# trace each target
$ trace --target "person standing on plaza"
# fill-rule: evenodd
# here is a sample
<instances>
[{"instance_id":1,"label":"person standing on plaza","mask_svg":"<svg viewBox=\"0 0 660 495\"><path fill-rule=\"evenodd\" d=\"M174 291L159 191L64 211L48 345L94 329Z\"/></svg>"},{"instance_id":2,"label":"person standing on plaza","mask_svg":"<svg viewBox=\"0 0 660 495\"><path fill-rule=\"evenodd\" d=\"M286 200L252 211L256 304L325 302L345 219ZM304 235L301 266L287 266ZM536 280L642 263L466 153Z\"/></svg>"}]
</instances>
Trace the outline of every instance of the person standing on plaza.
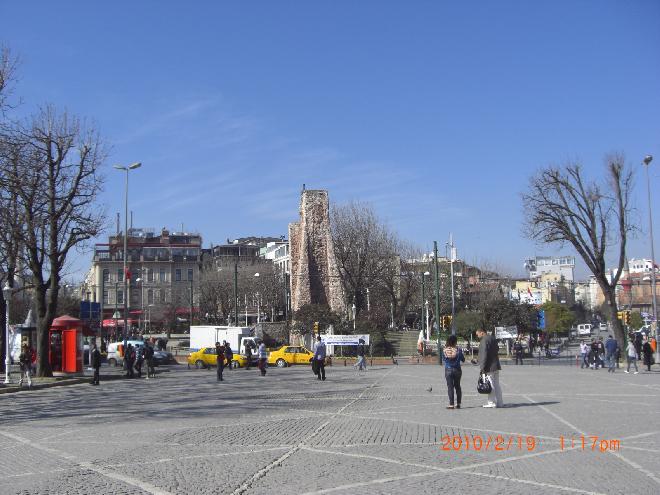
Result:
<instances>
[{"instance_id":1,"label":"person standing on plaza","mask_svg":"<svg viewBox=\"0 0 660 495\"><path fill-rule=\"evenodd\" d=\"M132 344L128 344L124 355L125 367L127 371L126 378L135 378L133 366L135 359L135 353L134 348Z\"/></svg>"},{"instance_id":2,"label":"person standing on plaza","mask_svg":"<svg viewBox=\"0 0 660 495\"><path fill-rule=\"evenodd\" d=\"M592 341L590 347L590 364L592 369L598 369L598 344L595 338L592 338Z\"/></svg>"},{"instance_id":3,"label":"person standing on plaza","mask_svg":"<svg viewBox=\"0 0 660 495\"><path fill-rule=\"evenodd\" d=\"M515 364L518 365L518 364L522 365L523 363L523 347L522 342L520 338L518 338L513 345L513 349L515 354Z\"/></svg>"},{"instance_id":4,"label":"person standing on plaza","mask_svg":"<svg viewBox=\"0 0 660 495\"><path fill-rule=\"evenodd\" d=\"M584 367L589 368L588 355L589 357L589 346L583 341L581 341L580 346L580 354L582 359L581 368L581 369L586 368Z\"/></svg>"},{"instance_id":5,"label":"person standing on plaza","mask_svg":"<svg viewBox=\"0 0 660 495\"><path fill-rule=\"evenodd\" d=\"M608 363L608 372L614 373L615 371L616 360L617 358L618 344L617 342L610 334L607 341L605 345L606 353L606 359Z\"/></svg>"},{"instance_id":6,"label":"person standing on plaza","mask_svg":"<svg viewBox=\"0 0 660 495\"><path fill-rule=\"evenodd\" d=\"M357 353L358 358L356 364L354 365L359 371L367 369L365 351L365 344L363 339L359 339L359 343Z\"/></svg>"},{"instance_id":7,"label":"person standing on plaza","mask_svg":"<svg viewBox=\"0 0 660 495\"><path fill-rule=\"evenodd\" d=\"M144 358L146 362L147 368L147 380L151 377L155 377L155 370L153 365L153 361L154 351L152 346L149 342L145 342L144 349Z\"/></svg>"},{"instance_id":8,"label":"person standing on plaza","mask_svg":"<svg viewBox=\"0 0 660 495\"><path fill-rule=\"evenodd\" d=\"M141 373L142 367L144 360L144 346L143 346L136 347L135 352L136 353L135 368L137 372L138 376L138 378L141 378Z\"/></svg>"},{"instance_id":9,"label":"person standing on plaza","mask_svg":"<svg viewBox=\"0 0 660 495\"><path fill-rule=\"evenodd\" d=\"M326 377L325 374L325 370L326 346L322 341L320 334L317 338L317 344L316 344L313 358L317 365L318 366L317 379L325 381Z\"/></svg>"},{"instance_id":10,"label":"person standing on plaza","mask_svg":"<svg viewBox=\"0 0 660 495\"><path fill-rule=\"evenodd\" d=\"M21 373L19 381L19 387L22 387L24 379L25 377L29 389L32 385L31 372L31 358L29 348L27 344L24 344L21 352L19 356L19 361L20 369Z\"/></svg>"},{"instance_id":11,"label":"person standing on plaza","mask_svg":"<svg viewBox=\"0 0 660 495\"><path fill-rule=\"evenodd\" d=\"M638 356L636 348L634 342L634 337L630 335L626 349L627 359L627 368L624 372L629 374L631 364L633 364L635 368L634 374L638 374L638 370L637 363Z\"/></svg>"},{"instance_id":12,"label":"person standing on plaza","mask_svg":"<svg viewBox=\"0 0 660 495\"><path fill-rule=\"evenodd\" d=\"M264 342L261 342L258 349L258 367L260 371L261 376L265 376L267 369L267 360L268 356L265 344Z\"/></svg>"},{"instance_id":13,"label":"person standing on plaza","mask_svg":"<svg viewBox=\"0 0 660 495\"><path fill-rule=\"evenodd\" d=\"M251 345L247 344L245 348L246 362L246 369L249 370L251 366L252 354L252 350Z\"/></svg>"},{"instance_id":14,"label":"person standing on plaza","mask_svg":"<svg viewBox=\"0 0 660 495\"><path fill-rule=\"evenodd\" d=\"M653 351L649 341L646 335L643 339L642 346L643 362L647 367L647 371L651 371L652 359L652 355Z\"/></svg>"},{"instance_id":15,"label":"person standing on plaza","mask_svg":"<svg viewBox=\"0 0 660 495\"><path fill-rule=\"evenodd\" d=\"M602 369L605 365L605 354L606 352L605 347L602 336L600 336L597 342L598 346L598 357L599 365Z\"/></svg>"},{"instance_id":16,"label":"person standing on plaza","mask_svg":"<svg viewBox=\"0 0 660 495\"><path fill-rule=\"evenodd\" d=\"M94 371L93 379L91 383L93 385L100 385L100 374L101 358L101 354L95 342L92 347L91 358L91 365Z\"/></svg>"},{"instance_id":17,"label":"person standing on plaza","mask_svg":"<svg viewBox=\"0 0 660 495\"><path fill-rule=\"evenodd\" d=\"M216 352L217 370L217 381L223 381L223 372L225 364L225 360L224 347L219 343L221 342L216 342L215 347Z\"/></svg>"},{"instance_id":18,"label":"person standing on plaza","mask_svg":"<svg viewBox=\"0 0 660 495\"><path fill-rule=\"evenodd\" d=\"M443 359L445 367L445 374L448 390L449 404L446 409L460 409L461 405L462 392L460 383L462 374L461 363L465 361L465 358L461 348L457 347L457 339L455 335L450 335L447 340L443 352ZM454 404L454 390L456 393L456 404Z\"/></svg>"},{"instance_id":19,"label":"person standing on plaza","mask_svg":"<svg viewBox=\"0 0 660 495\"><path fill-rule=\"evenodd\" d=\"M233 352L230 345L227 341L223 341L225 353L225 357L227 361L227 366L230 371L232 368Z\"/></svg>"},{"instance_id":20,"label":"person standing on plaza","mask_svg":"<svg viewBox=\"0 0 660 495\"><path fill-rule=\"evenodd\" d=\"M491 408L499 408L504 406L502 395L502 391L499 382L499 372L501 368L498 354L499 350L497 342L494 336L488 335L484 329L480 328L476 332L480 342L478 354L478 362L480 369L480 374L485 374L489 377L492 387L488 397L489 401L482 407Z\"/></svg>"}]
</instances>

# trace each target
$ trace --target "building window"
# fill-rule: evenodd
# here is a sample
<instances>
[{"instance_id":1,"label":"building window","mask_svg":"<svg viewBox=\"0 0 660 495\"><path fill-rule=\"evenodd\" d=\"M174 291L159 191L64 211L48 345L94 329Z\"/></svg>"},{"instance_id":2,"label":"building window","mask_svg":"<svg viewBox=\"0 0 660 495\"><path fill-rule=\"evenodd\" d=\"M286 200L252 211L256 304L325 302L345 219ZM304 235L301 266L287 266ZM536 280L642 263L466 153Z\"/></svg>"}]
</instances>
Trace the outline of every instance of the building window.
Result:
<instances>
[{"instance_id":1,"label":"building window","mask_svg":"<svg viewBox=\"0 0 660 495\"><path fill-rule=\"evenodd\" d=\"M175 272L175 281L181 281L181 269L176 269Z\"/></svg>"},{"instance_id":2,"label":"building window","mask_svg":"<svg viewBox=\"0 0 660 495\"><path fill-rule=\"evenodd\" d=\"M193 269L191 268L190 267L187 271L187 279L188 281L192 281L193 279Z\"/></svg>"},{"instance_id":3,"label":"building window","mask_svg":"<svg viewBox=\"0 0 660 495\"><path fill-rule=\"evenodd\" d=\"M122 270L121 268L117 270L117 281L119 282L123 282L123 268Z\"/></svg>"},{"instance_id":4,"label":"building window","mask_svg":"<svg viewBox=\"0 0 660 495\"><path fill-rule=\"evenodd\" d=\"M152 268L148 268L147 273L147 280L149 283L153 283L154 281L154 272Z\"/></svg>"},{"instance_id":5,"label":"building window","mask_svg":"<svg viewBox=\"0 0 660 495\"><path fill-rule=\"evenodd\" d=\"M162 282L166 282L166 273L165 269L161 268L160 271L160 277L159 281Z\"/></svg>"},{"instance_id":6,"label":"building window","mask_svg":"<svg viewBox=\"0 0 660 495\"><path fill-rule=\"evenodd\" d=\"M154 303L154 297L153 290L149 289L147 292L147 304L149 304L149 305Z\"/></svg>"},{"instance_id":7,"label":"building window","mask_svg":"<svg viewBox=\"0 0 660 495\"><path fill-rule=\"evenodd\" d=\"M116 303L119 304L123 304L124 302L124 294L122 289L118 289L116 293Z\"/></svg>"},{"instance_id":8,"label":"building window","mask_svg":"<svg viewBox=\"0 0 660 495\"><path fill-rule=\"evenodd\" d=\"M103 304L105 305L109 305L110 301L109 300L109 293L108 289L104 288L103 291Z\"/></svg>"},{"instance_id":9,"label":"building window","mask_svg":"<svg viewBox=\"0 0 660 495\"><path fill-rule=\"evenodd\" d=\"M102 273L103 282L109 282L110 280L109 269L103 269L103 275Z\"/></svg>"}]
</instances>

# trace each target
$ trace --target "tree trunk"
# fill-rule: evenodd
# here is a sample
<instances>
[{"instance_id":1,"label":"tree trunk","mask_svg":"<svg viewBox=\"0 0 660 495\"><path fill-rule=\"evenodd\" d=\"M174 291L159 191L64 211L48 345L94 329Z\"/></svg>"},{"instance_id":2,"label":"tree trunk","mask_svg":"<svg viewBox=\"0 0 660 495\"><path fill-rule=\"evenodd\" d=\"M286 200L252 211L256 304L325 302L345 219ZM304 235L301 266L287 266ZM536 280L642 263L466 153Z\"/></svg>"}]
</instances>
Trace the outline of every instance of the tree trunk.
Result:
<instances>
[{"instance_id":1,"label":"tree trunk","mask_svg":"<svg viewBox=\"0 0 660 495\"><path fill-rule=\"evenodd\" d=\"M606 300L608 304L609 317L614 329L614 337L617 341L620 349L625 349L625 335L623 325L617 316L617 306L615 289L608 285L607 289L604 291Z\"/></svg>"},{"instance_id":2,"label":"tree trunk","mask_svg":"<svg viewBox=\"0 0 660 495\"><path fill-rule=\"evenodd\" d=\"M49 331L55 315L55 305L52 300L56 301L58 293L57 289L48 293L48 301L45 288L42 285L36 288L35 300L36 298L37 320L37 376L42 377L52 377L52 369L49 358L50 350Z\"/></svg>"},{"instance_id":3,"label":"tree trunk","mask_svg":"<svg viewBox=\"0 0 660 495\"><path fill-rule=\"evenodd\" d=\"M6 320L6 302L3 295L0 293L0 327L2 330L0 337L0 368L4 369L5 364L6 348L5 338L6 332L6 324L8 323Z\"/></svg>"}]
</instances>

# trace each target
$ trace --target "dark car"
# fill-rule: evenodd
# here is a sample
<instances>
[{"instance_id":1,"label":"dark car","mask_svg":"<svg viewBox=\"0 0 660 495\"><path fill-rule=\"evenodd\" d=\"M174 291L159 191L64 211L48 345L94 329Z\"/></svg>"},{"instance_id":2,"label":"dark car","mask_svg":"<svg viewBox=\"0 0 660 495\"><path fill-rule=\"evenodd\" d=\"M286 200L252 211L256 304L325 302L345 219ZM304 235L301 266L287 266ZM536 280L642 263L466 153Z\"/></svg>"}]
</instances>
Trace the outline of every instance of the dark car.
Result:
<instances>
[{"instance_id":1,"label":"dark car","mask_svg":"<svg viewBox=\"0 0 660 495\"><path fill-rule=\"evenodd\" d=\"M171 352L163 351L154 349L153 362L155 366L171 364L176 363Z\"/></svg>"}]
</instances>

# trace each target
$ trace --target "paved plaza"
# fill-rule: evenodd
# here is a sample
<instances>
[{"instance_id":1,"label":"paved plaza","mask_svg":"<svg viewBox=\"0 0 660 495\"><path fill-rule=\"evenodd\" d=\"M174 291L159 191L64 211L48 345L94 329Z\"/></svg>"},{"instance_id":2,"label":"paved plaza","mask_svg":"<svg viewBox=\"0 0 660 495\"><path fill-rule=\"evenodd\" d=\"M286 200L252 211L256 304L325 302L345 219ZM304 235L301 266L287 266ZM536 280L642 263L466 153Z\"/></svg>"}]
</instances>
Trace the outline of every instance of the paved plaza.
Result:
<instances>
[{"instance_id":1,"label":"paved plaza","mask_svg":"<svg viewBox=\"0 0 660 495\"><path fill-rule=\"evenodd\" d=\"M270 370L264 379L254 370L225 371L226 380L218 384L212 371L177 368L153 380L109 381L98 387L83 384L0 396L0 493L171 494L219 493L274 494L478 493L541 494L570 493L660 493L660 427L657 422L660 399L660 373L615 374L566 366L505 366L501 376L507 408L483 409L484 398L476 394L477 369L468 363L463 374L464 397L462 410L448 410L443 370L438 366L380 366L359 374L349 367L329 366L326 382L317 381L308 367Z\"/></svg>"}]
</instances>

